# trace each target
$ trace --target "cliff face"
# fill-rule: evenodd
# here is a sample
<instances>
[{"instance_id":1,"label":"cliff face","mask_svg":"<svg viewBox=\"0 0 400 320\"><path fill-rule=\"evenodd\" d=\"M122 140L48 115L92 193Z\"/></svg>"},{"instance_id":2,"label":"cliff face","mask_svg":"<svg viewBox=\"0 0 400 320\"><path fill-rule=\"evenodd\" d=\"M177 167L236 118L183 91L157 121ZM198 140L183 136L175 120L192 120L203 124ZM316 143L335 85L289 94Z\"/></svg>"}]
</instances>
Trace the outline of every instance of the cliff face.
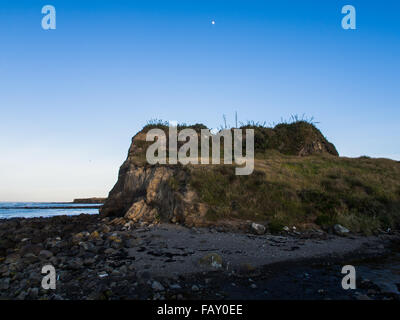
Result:
<instances>
[{"instance_id":1,"label":"cliff face","mask_svg":"<svg viewBox=\"0 0 400 320\"><path fill-rule=\"evenodd\" d=\"M111 217L124 217L129 220L136 222L143 221L149 222L160 221L178 222L187 225L204 225L205 206L198 203L196 193L189 189L188 184L189 172L178 165L149 165L143 160L144 146L146 144L144 132L140 132L132 139L132 143L128 153L128 157L119 170L118 180L116 184L110 192L107 200L104 205L100 210L100 215Z\"/></svg>"}]
</instances>

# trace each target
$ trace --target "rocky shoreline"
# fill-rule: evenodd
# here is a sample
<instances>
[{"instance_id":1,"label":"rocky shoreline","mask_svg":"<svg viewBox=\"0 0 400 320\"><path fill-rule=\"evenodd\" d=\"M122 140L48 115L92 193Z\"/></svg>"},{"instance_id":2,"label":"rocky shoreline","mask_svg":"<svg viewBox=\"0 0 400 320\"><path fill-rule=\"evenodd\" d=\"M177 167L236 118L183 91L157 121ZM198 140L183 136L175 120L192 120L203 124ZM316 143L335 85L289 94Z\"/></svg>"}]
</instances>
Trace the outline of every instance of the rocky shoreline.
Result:
<instances>
[{"instance_id":1,"label":"rocky shoreline","mask_svg":"<svg viewBox=\"0 0 400 320\"><path fill-rule=\"evenodd\" d=\"M398 294L386 291L374 282L363 277L357 277L357 289L344 291L341 287L341 266L357 262L360 266L369 258L383 260L394 253L393 245L399 241L400 233L393 231L370 237L354 235L341 237L319 231L300 232L291 230L280 235L258 234L247 232L234 232L220 227L190 228L172 224L149 224L123 225L97 215L81 215L48 218L12 219L0 220L0 299L7 299L173 299L364 299L400 299ZM43 276L40 269L47 264L53 264L57 275L57 290L45 290L40 287Z\"/></svg>"}]
</instances>

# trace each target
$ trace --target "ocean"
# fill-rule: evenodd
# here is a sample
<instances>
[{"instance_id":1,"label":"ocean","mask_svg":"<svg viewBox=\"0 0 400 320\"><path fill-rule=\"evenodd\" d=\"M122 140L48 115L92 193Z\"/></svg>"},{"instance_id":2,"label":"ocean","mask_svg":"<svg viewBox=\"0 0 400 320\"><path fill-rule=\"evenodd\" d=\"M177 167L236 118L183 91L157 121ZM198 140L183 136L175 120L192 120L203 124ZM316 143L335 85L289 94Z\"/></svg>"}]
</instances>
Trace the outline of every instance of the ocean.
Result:
<instances>
[{"instance_id":1,"label":"ocean","mask_svg":"<svg viewBox=\"0 0 400 320\"><path fill-rule=\"evenodd\" d=\"M92 214L98 214L101 204L62 203L40 202L0 202L0 219L17 218L49 217L55 216L66 215Z\"/></svg>"}]
</instances>

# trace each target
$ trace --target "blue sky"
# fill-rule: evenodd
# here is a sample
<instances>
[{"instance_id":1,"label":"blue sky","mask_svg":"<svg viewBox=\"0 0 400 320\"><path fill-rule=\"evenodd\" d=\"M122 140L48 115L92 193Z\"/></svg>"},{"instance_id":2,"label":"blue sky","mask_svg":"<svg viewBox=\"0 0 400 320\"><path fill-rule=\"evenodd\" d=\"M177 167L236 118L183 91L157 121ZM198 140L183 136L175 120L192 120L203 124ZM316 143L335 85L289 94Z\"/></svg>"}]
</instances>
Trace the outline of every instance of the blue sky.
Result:
<instances>
[{"instance_id":1,"label":"blue sky","mask_svg":"<svg viewBox=\"0 0 400 320\"><path fill-rule=\"evenodd\" d=\"M396 1L234 1L167 1L65 1L52 0L40 1L2 0L0 4L0 169L0 201L68 201L75 197L105 196L116 181L119 167L125 159L131 138L149 119L156 118L190 123L202 122L211 127L219 127L224 113L233 124L235 110L240 121L253 120L276 122L293 114L312 116L319 122L318 127L337 148L341 155L353 157L363 155L400 159L400 93L399 86L400 64L400 4ZM57 29L45 31L41 27L41 8L49 3L57 9ZM341 29L342 5L353 4L357 14L357 30Z\"/></svg>"}]
</instances>

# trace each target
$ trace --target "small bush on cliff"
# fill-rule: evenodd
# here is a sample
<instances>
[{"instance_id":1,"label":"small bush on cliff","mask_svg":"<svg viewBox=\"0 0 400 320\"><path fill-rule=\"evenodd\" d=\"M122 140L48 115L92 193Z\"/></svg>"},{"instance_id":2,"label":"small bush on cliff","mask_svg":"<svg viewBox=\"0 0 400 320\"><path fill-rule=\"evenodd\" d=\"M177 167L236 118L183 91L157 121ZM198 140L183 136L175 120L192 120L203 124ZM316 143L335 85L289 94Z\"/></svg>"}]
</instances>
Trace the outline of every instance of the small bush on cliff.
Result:
<instances>
[{"instance_id":1,"label":"small bush on cliff","mask_svg":"<svg viewBox=\"0 0 400 320\"><path fill-rule=\"evenodd\" d=\"M147 124L142 128L141 132L145 133L152 129L156 129L155 128L164 130L167 134L169 127L169 122L158 119L152 119L147 122ZM197 123L193 125L189 125L185 123L178 123L177 125L177 129L178 131L189 128L194 130L199 133L201 129L207 129L207 128L204 124L198 123Z\"/></svg>"}]
</instances>

